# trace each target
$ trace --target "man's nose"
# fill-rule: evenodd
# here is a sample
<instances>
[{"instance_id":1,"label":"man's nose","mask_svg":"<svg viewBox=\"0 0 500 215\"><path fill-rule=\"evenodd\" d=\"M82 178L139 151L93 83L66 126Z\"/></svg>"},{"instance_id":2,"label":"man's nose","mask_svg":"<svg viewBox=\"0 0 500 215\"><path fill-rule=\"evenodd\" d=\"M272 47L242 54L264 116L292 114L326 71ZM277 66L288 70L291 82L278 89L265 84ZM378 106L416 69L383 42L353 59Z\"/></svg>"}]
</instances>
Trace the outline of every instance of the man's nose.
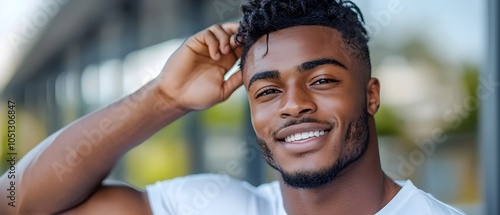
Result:
<instances>
[{"instance_id":1,"label":"man's nose","mask_svg":"<svg viewBox=\"0 0 500 215\"><path fill-rule=\"evenodd\" d=\"M282 98L281 105L279 112L281 118L290 118L288 117L298 118L305 114L311 113L315 112L317 108L316 104L313 99L312 95L309 93L307 89L298 88L294 88L287 91Z\"/></svg>"}]
</instances>

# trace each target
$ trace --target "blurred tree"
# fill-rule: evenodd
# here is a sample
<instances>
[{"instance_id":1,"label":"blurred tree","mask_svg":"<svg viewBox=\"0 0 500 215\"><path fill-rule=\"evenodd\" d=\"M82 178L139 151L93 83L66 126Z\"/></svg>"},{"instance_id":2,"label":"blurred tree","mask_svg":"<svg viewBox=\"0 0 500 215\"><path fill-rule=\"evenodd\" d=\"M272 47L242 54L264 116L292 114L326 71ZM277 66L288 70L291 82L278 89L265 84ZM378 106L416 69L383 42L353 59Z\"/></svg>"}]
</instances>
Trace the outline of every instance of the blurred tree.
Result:
<instances>
[{"instance_id":1,"label":"blurred tree","mask_svg":"<svg viewBox=\"0 0 500 215\"><path fill-rule=\"evenodd\" d=\"M478 121L478 111L480 102L476 94L479 84L479 70L477 66L468 64L463 66L463 70L461 72L461 82L466 92L465 96L462 100L462 104L457 104L457 117L460 117L446 129L446 133L458 134L469 133L474 133L477 131Z\"/></svg>"},{"instance_id":2,"label":"blurred tree","mask_svg":"<svg viewBox=\"0 0 500 215\"><path fill-rule=\"evenodd\" d=\"M383 136L398 136L402 134L401 125L400 127L401 121L401 120L396 116L391 108L386 106L382 105L379 110L375 116L376 126L377 130L377 134Z\"/></svg>"}]
</instances>

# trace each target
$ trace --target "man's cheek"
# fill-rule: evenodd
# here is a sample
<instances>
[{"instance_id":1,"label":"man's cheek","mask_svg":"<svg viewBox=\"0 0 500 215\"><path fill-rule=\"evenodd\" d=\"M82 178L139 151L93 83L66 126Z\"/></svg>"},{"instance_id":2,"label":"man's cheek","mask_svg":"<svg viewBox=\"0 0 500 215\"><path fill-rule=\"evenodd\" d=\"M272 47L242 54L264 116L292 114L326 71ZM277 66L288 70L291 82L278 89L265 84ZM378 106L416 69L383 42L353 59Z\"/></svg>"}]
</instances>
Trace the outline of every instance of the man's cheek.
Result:
<instances>
[{"instance_id":1,"label":"man's cheek","mask_svg":"<svg viewBox=\"0 0 500 215\"><path fill-rule=\"evenodd\" d=\"M265 127L266 123L269 123L270 117L266 112L268 112L270 111L262 110L251 111L252 121L253 125L256 132L262 131Z\"/></svg>"}]
</instances>

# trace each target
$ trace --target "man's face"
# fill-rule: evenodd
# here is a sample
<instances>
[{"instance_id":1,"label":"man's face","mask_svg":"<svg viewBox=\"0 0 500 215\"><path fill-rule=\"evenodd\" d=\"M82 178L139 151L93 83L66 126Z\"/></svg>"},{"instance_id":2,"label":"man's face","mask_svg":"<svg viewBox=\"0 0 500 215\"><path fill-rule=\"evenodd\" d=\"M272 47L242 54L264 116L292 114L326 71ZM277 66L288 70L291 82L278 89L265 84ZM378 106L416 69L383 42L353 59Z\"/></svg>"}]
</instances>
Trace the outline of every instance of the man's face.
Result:
<instances>
[{"instance_id":1,"label":"man's face","mask_svg":"<svg viewBox=\"0 0 500 215\"><path fill-rule=\"evenodd\" d=\"M360 66L345 46L340 33L332 28L317 26L299 26L270 33L268 44L264 35L249 50L244 68L244 83L248 93L252 122L261 148L267 162L281 173L286 184L299 188L318 188L333 180L338 173L362 155L368 145L368 115L366 107L366 89Z\"/></svg>"}]
</instances>

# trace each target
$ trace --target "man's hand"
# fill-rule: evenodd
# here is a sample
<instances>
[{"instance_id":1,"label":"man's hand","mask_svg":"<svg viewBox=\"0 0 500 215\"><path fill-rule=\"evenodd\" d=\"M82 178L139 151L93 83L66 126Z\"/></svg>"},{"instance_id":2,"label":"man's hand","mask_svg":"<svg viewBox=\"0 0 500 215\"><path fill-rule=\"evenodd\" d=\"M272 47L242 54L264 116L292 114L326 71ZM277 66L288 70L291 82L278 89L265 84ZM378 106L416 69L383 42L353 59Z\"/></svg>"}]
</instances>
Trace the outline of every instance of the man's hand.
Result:
<instances>
[{"instance_id":1,"label":"man's hand","mask_svg":"<svg viewBox=\"0 0 500 215\"><path fill-rule=\"evenodd\" d=\"M174 104L179 108L185 111L200 110L206 109L218 103L227 99L238 87L242 85L242 77L241 70L234 74L225 82L224 76L241 56L242 48L236 44L233 36L237 31L239 24L235 23L227 23L220 25L214 25L202 31L187 39L175 53L171 56L157 80L159 83L161 91L168 103Z\"/></svg>"}]
</instances>

